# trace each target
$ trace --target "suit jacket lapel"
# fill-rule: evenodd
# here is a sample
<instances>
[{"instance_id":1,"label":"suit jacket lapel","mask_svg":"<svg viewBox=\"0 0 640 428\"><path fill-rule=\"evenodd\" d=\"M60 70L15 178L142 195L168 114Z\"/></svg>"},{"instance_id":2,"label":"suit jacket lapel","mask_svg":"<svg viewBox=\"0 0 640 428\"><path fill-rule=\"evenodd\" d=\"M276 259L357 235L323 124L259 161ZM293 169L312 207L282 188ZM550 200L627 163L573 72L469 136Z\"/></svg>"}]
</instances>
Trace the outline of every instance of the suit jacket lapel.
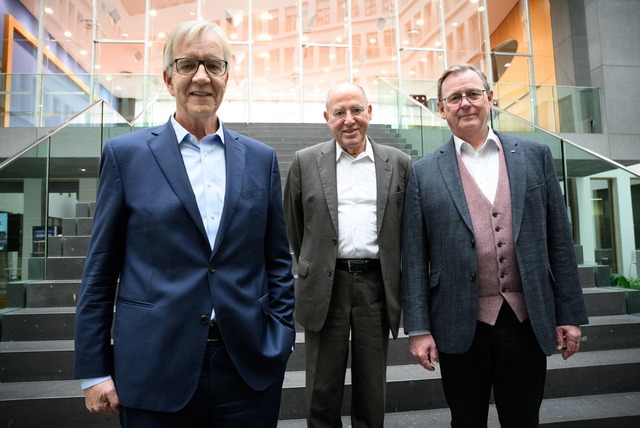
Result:
<instances>
[{"instance_id":1,"label":"suit jacket lapel","mask_svg":"<svg viewBox=\"0 0 640 428\"><path fill-rule=\"evenodd\" d=\"M229 229L232 220L240 199L245 168L245 148L238 140L238 136L232 136L224 126L223 127L225 142L226 184L223 210L218 231L212 253L216 252Z\"/></svg>"},{"instance_id":2,"label":"suit jacket lapel","mask_svg":"<svg viewBox=\"0 0 640 428\"><path fill-rule=\"evenodd\" d=\"M375 158L376 158L375 165L377 196L377 232L380 233L381 228L387 204L393 170L393 166L389 163L389 159L387 155L379 150L377 143L370 139Z\"/></svg>"},{"instance_id":3,"label":"suit jacket lapel","mask_svg":"<svg viewBox=\"0 0 640 428\"><path fill-rule=\"evenodd\" d=\"M205 238L207 237L197 204L179 147L175 133L170 122L152 132L154 136L147 141L147 145L174 192L181 201L186 210Z\"/></svg>"},{"instance_id":4,"label":"suit jacket lapel","mask_svg":"<svg viewBox=\"0 0 640 428\"><path fill-rule=\"evenodd\" d=\"M324 192L326 201L336 233L338 232L338 204L337 189L336 166L336 155L335 140L331 140L324 144L321 150L322 155L316 159L319 172L321 184Z\"/></svg>"},{"instance_id":5,"label":"suit jacket lapel","mask_svg":"<svg viewBox=\"0 0 640 428\"><path fill-rule=\"evenodd\" d=\"M452 199L460 214L469 229L473 231L471 219L463 188L457 160L457 155L454 142L452 137L447 144L441 151L441 154L438 158L438 163L442 177L448 189Z\"/></svg>"},{"instance_id":6,"label":"suit jacket lapel","mask_svg":"<svg viewBox=\"0 0 640 428\"><path fill-rule=\"evenodd\" d=\"M512 218L514 234L514 238L517 239L520 229L524 212L524 204L526 192L526 163L521 149L518 145L518 141L506 136L500 135L496 133L501 143L504 153L504 157L507 168L511 195L512 213Z\"/></svg>"}]
</instances>

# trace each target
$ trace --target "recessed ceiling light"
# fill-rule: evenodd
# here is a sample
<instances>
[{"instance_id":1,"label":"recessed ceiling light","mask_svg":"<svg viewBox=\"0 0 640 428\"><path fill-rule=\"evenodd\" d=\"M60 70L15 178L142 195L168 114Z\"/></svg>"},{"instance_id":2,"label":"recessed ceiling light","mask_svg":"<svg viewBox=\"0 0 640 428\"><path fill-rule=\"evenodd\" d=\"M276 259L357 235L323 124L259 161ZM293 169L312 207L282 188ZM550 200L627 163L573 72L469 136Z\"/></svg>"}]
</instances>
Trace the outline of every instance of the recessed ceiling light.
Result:
<instances>
[{"instance_id":1,"label":"recessed ceiling light","mask_svg":"<svg viewBox=\"0 0 640 428\"><path fill-rule=\"evenodd\" d=\"M53 14L53 9L49 7L47 7L44 9L45 13L49 14Z\"/></svg>"},{"instance_id":2,"label":"recessed ceiling light","mask_svg":"<svg viewBox=\"0 0 640 428\"><path fill-rule=\"evenodd\" d=\"M73 34L69 31L65 31L64 34L65 37L71 37L72 35Z\"/></svg>"}]
</instances>

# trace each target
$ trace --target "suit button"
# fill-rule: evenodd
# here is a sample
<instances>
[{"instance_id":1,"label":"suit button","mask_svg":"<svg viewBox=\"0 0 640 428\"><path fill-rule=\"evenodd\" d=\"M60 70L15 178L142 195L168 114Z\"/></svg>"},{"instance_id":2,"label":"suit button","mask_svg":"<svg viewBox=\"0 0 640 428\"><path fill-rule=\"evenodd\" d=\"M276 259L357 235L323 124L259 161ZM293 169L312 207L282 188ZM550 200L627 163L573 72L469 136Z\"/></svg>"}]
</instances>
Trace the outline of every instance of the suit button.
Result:
<instances>
[{"instance_id":1,"label":"suit button","mask_svg":"<svg viewBox=\"0 0 640 428\"><path fill-rule=\"evenodd\" d=\"M333 238L331 241L333 245L337 245L338 242L337 239Z\"/></svg>"},{"instance_id":2,"label":"suit button","mask_svg":"<svg viewBox=\"0 0 640 428\"><path fill-rule=\"evenodd\" d=\"M210 264L208 268L209 272L211 272L212 273L216 271L216 266L214 264Z\"/></svg>"},{"instance_id":3,"label":"suit button","mask_svg":"<svg viewBox=\"0 0 640 428\"><path fill-rule=\"evenodd\" d=\"M476 240L470 240L469 243L471 248L475 247L476 242L474 241Z\"/></svg>"},{"instance_id":4,"label":"suit button","mask_svg":"<svg viewBox=\"0 0 640 428\"><path fill-rule=\"evenodd\" d=\"M476 273L470 273L469 276L469 280L473 282L474 281L476 280Z\"/></svg>"},{"instance_id":5,"label":"suit button","mask_svg":"<svg viewBox=\"0 0 640 428\"><path fill-rule=\"evenodd\" d=\"M209 318L205 315L201 315L200 318L200 323L204 325L205 325L209 324Z\"/></svg>"}]
</instances>

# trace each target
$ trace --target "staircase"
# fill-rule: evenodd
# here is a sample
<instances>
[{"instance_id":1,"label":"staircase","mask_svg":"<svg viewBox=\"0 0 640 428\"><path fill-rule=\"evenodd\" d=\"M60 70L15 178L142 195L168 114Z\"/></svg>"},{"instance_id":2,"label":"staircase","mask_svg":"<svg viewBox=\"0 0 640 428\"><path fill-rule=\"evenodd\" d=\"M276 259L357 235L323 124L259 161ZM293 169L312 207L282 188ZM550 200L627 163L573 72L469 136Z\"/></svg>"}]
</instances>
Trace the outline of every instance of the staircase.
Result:
<instances>
[{"instance_id":1,"label":"staircase","mask_svg":"<svg viewBox=\"0 0 640 428\"><path fill-rule=\"evenodd\" d=\"M22 295L19 286L11 290L19 296L8 296L10 302L24 300L24 308L3 314L1 322L0 361L0 428L76 428L119 427L117 417L91 414L86 411L78 380L73 380L73 339L75 306L91 228L93 203L78 203L75 218L63 219L63 236L50 238L46 263L47 280L28 283ZM597 267L581 266L580 271L591 325L583 327L583 340L580 352L566 362L557 354L549 358L546 392L541 413L541 427L611 428L640 426L640 317L627 314L625 295L628 291L596 286ZM389 351L387 415L385 426L393 428L418 427L449 427L449 414L441 388L439 371L428 372L416 364L408 351L407 337L402 335L398 339L390 341ZM284 183L294 151L331 138L326 124L228 124L230 128L276 147ZM284 383L279 428L304 428L304 333L298 332L295 351L289 361ZM376 142L396 146L411 154L411 149L389 127L371 124L370 135ZM499 427L494 407L490 413L490 427ZM349 427L348 406L343 406L344 424ZM345 402L349 400L351 392L348 373Z\"/></svg>"}]
</instances>

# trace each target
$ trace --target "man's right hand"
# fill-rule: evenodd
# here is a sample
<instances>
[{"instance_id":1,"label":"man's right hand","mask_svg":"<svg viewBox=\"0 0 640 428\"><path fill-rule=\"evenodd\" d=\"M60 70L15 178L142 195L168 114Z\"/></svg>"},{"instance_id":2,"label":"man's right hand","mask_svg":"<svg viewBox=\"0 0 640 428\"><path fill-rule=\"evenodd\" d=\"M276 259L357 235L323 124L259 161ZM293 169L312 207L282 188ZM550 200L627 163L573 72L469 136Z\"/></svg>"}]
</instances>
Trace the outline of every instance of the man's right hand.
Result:
<instances>
[{"instance_id":1,"label":"man's right hand","mask_svg":"<svg viewBox=\"0 0 640 428\"><path fill-rule=\"evenodd\" d=\"M85 404L88 410L93 413L111 413L116 414L120 413L120 405L118 396L116 392L115 385L112 379L109 379L84 390L85 398Z\"/></svg>"},{"instance_id":2,"label":"man's right hand","mask_svg":"<svg viewBox=\"0 0 640 428\"><path fill-rule=\"evenodd\" d=\"M422 335L410 336L409 339L409 350L418 362L426 369L430 371L435 371L435 366L438 362L438 354L436 345L432 335L430 334L420 334Z\"/></svg>"}]
</instances>

